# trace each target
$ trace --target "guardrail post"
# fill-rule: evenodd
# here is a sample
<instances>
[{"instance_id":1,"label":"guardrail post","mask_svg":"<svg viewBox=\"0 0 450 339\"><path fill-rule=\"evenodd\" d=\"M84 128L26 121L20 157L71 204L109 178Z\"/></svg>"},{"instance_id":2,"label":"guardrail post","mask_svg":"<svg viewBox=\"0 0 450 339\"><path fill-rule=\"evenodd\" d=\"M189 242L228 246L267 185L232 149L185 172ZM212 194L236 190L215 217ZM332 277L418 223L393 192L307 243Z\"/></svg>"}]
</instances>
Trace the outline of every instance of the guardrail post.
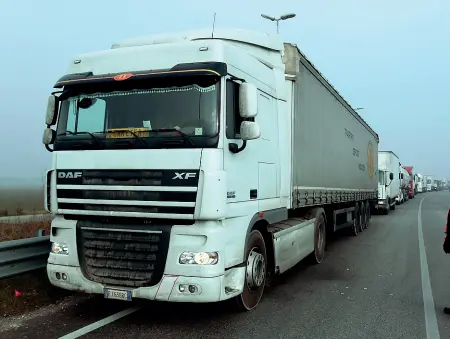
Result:
<instances>
[{"instance_id":1,"label":"guardrail post","mask_svg":"<svg viewBox=\"0 0 450 339\"><path fill-rule=\"evenodd\" d=\"M35 236L36 237L45 236L45 230L39 229L37 231L36 229Z\"/></svg>"}]
</instances>

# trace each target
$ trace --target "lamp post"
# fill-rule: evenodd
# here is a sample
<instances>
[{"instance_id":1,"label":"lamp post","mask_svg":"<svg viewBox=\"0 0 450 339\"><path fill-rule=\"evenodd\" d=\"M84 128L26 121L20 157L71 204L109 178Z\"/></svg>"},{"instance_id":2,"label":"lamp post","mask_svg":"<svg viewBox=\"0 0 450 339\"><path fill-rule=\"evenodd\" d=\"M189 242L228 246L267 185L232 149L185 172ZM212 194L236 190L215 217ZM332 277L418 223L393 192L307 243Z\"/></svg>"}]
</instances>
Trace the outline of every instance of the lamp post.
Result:
<instances>
[{"instance_id":1,"label":"lamp post","mask_svg":"<svg viewBox=\"0 0 450 339\"><path fill-rule=\"evenodd\" d=\"M293 13L289 13L287 14L282 15L279 17L273 17L265 14L261 14L262 17L266 19L271 21L275 21L277 26L277 34L279 34L279 21L288 19L293 18L297 15Z\"/></svg>"}]
</instances>

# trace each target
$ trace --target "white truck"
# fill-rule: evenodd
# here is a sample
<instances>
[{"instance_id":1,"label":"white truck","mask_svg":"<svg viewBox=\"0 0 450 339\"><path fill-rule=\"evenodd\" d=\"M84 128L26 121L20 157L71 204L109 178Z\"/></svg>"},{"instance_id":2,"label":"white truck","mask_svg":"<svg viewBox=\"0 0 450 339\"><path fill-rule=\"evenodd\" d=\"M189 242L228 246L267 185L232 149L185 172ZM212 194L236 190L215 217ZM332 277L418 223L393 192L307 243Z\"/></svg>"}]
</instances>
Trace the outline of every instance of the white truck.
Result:
<instances>
[{"instance_id":1,"label":"white truck","mask_svg":"<svg viewBox=\"0 0 450 339\"><path fill-rule=\"evenodd\" d=\"M427 192L427 187L428 175L424 174L423 173L422 184L423 182L422 187L423 185L422 190L423 193Z\"/></svg>"},{"instance_id":2,"label":"white truck","mask_svg":"<svg viewBox=\"0 0 450 339\"><path fill-rule=\"evenodd\" d=\"M397 201L400 197L401 188L400 179L400 164L398 156L393 151L378 151L378 169L379 173L378 192L378 203L376 208L384 214L388 215L390 210L395 210Z\"/></svg>"},{"instance_id":3,"label":"white truck","mask_svg":"<svg viewBox=\"0 0 450 339\"><path fill-rule=\"evenodd\" d=\"M427 176L426 186L427 192L431 192L433 187L433 177L431 175L427 175Z\"/></svg>"},{"instance_id":4,"label":"white truck","mask_svg":"<svg viewBox=\"0 0 450 339\"><path fill-rule=\"evenodd\" d=\"M399 167L400 175L400 185L401 189L400 192L401 196L400 199L400 203L403 203L409 200L409 175L407 171L400 165Z\"/></svg>"},{"instance_id":5,"label":"white truck","mask_svg":"<svg viewBox=\"0 0 450 339\"><path fill-rule=\"evenodd\" d=\"M124 300L139 298L178 302L215 302L234 298L241 310L251 310L259 303L266 283L275 275L284 272L306 257L314 263L321 263L324 257L327 232L346 227L355 235L367 228L377 197L377 172L378 136L294 44L284 43L276 36L241 30L216 30L212 36L210 30L126 39L113 45L111 49L77 56L71 62L67 73L58 80L48 103L43 143L53 154L51 169L47 172L46 209L54 214L51 229L51 250L46 271L52 284L65 289L103 294L105 298Z\"/></svg>"},{"instance_id":6,"label":"white truck","mask_svg":"<svg viewBox=\"0 0 450 339\"><path fill-rule=\"evenodd\" d=\"M418 193L422 193L423 191L423 186L424 188L423 181L424 177L423 175L418 173L417 176L417 191Z\"/></svg>"}]
</instances>

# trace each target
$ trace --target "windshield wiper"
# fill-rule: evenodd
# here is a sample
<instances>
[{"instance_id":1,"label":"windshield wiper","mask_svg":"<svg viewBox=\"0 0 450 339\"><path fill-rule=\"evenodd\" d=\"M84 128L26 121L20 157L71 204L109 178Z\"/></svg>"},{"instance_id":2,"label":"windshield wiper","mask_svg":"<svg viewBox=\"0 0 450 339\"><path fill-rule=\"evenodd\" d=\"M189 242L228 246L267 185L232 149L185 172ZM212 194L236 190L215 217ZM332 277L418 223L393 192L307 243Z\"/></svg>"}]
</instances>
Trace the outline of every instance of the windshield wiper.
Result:
<instances>
[{"instance_id":1,"label":"windshield wiper","mask_svg":"<svg viewBox=\"0 0 450 339\"><path fill-rule=\"evenodd\" d=\"M141 142L143 146L148 147L148 143L133 131L134 130L128 129L121 129L120 131L118 130L108 131L105 133L113 133L126 131L133 135L135 139L140 141Z\"/></svg>"},{"instance_id":2,"label":"windshield wiper","mask_svg":"<svg viewBox=\"0 0 450 339\"><path fill-rule=\"evenodd\" d=\"M194 143L190 137L185 133L175 128L169 128L167 129L161 128L159 129L153 129L148 131L151 132L175 132L179 133L180 136L192 146L194 146Z\"/></svg>"},{"instance_id":3,"label":"windshield wiper","mask_svg":"<svg viewBox=\"0 0 450 339\"><path fill-rule=\"evenodd\" d=\"M80 132L73 132L69 130L67 130L63 133L61 133L56 136L64 136L69 134L71 135L75 135L86 134L90 135L93 140L95 140L98 145L103 148L103 145L97 137L95 137L93 133L89 132L82 131Z\"/></svg>"}]
</instances>

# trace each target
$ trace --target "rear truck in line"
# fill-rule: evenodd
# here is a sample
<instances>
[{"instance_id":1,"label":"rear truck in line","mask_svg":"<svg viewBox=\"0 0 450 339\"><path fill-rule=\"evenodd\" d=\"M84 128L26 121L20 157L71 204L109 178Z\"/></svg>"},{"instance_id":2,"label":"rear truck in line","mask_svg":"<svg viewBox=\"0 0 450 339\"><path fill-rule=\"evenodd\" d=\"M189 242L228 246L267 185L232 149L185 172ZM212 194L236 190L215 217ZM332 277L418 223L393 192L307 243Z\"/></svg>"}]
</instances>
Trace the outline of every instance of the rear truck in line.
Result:
<instances>
[{"instance_id":1,"label":"rear truck in line","mask_svg":"<svg viewBox=\"0 0 450 339\"><path fill-rule=\"evenodd\" d=\"M409 177L407 172L399 163L400 181L400 193L401 195L400 200L400 204L405 202L409 200Z\"/></svg>"},{"instance_id":2,"label":"rear truck in line","mask_svg":"<svg viewBox=\"0 0 450 339\"><path fill-rule=\"evenodd\" d=\"M427 192L431 192L433 189L433 177L431 175L427 175L427 179L426 184Z\"/></svg>"},{"instance_id":3,"label":"rear truck in line","mask_svg":"<svg viewBox=\"0 0 450 339\"><path fill-rule=\"evenodd\" d=\"M445 178L441 180L441 189L443 190L447 189L447 178L446 180Z\"/></svg>"},{"instance_id":4,"label":"rear truck in line","mask_svg":"<svg viewBox=\"0 0 450 339\"><path fill-rule=\"evenodd\" d=\"M395 210L397 201L400 195L400 175L399 158L393 151L378 151L378 202L375 208L382 213L388 215L390 210Z\"/></svg>"},{"instance_id":5,"label":"rear truck in line","mask_svg":"<svg viewBox=\"0 0 450 339\"><path fill-rule=\"evenodd\" d=\"M417 176L417 193L421 193L425 190L423 188L424 186L423 181L424 177L423 175L418 173L416 176Z\"/></svg>"},{"instance_id":6,"label":"rear truck in line","mask_svg":"<svg viewBox=\"0 0 450 339\"><path fill-rule=\"evenodd\" d=\"M423 190L422 188L423 193L427 192L428 191L427 186L428 178L429 176L425 174L423 176L422 182L423 180Z\"/></svg>"},{"instance_id":7,"label":"rear truck in line","mask_svg":"<svg viewBox=\"0 0 450 339\"><path fill-rule=\"evenodd\" d=\"M416 184L415 179L415 175L413 171L413 166L403 166L406 171L408 172L409 176L409 198L412 199L415 197L416 190L415 187Z\"/></svg>"},{"instance_id":8,"label":"rear truck in line","mask_svg":"<svg viewBox=\"0 0 450 339\"><path fill-rule=\"evenodd\" d=\"M213 38L209 30L128 39L113 45L111 49L77 56L71 61L68 71L55 84L56 91L49 98L43 142L52 155L51 169L47 172L45 200L46 208L54 214L51 230L51 250L46 271L52 284L65 289L101 294L108 298L124 300L139 298L176 302L215 302L234 299L241 310L250 310L258 305L266 285L275 275L285 272L306 257L316 264L323 262L327 234L345 227L355 235L368 227L371 209L377 202L377 172L378 136L294 44L284 43L278 37L244 30L215 30Z\"/></svg>"},{"instance_id":9,"label":"rear truck in line","mask_svg":"<svg viewBox=\"0 0 450 339\"><path fill-rule=\"evenodd\" d=\"M432 191L439 191L440 184L440 180L436 179L434 179L433 182L432 187Z\"/></svg>"}]
</instances>

